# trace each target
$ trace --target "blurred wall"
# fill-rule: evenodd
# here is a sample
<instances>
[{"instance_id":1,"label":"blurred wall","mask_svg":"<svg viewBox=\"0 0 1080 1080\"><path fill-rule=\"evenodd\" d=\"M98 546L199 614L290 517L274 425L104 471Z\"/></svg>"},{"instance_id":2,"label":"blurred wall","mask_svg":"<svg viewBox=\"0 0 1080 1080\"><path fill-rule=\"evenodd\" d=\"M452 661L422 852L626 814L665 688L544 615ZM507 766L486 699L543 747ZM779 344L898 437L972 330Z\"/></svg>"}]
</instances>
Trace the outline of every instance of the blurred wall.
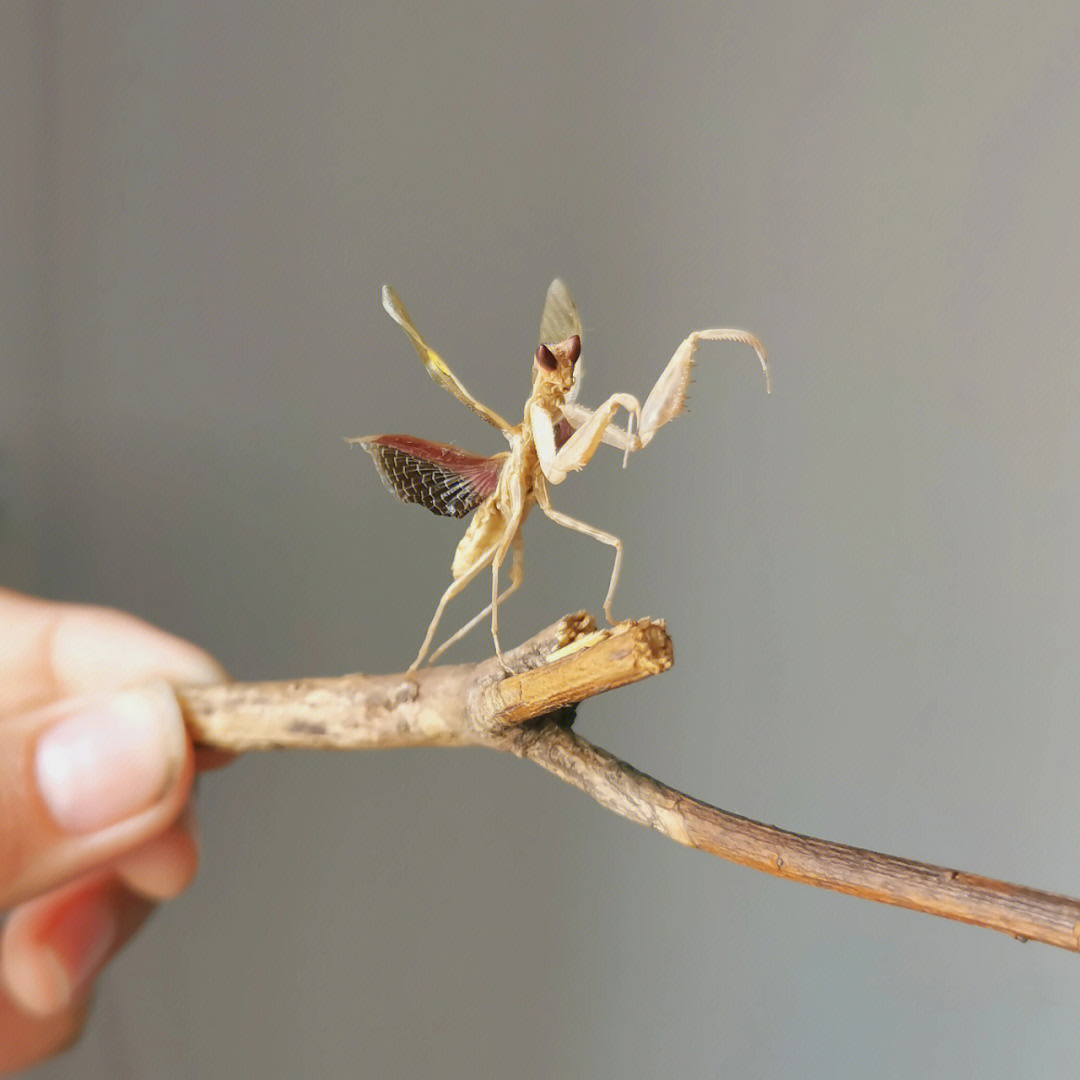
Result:
<instances>
[{"instance_id":1,"label":"blurred wall","mask_svg":"<svg viewBox=\"0 0 1080 1080\"><path fill-rule=\"evenodd\" d=\"M421 328L475 393L510 417L523 406L545 285L558 273L570 283L586 325L587 403L622 389L644 396L683 335L704 325L743 325L761 334L775 362L772 398L745 349L703 346L690 413L621 470L614 452L556 490L559 508L623 536L628 547L616 613L666 617L676 644L674 672L584 706L580 730L655 775L725 807L802 831L1077 895L1076 701L1080 698L1080 363L1080 63L1076 5L823 5L393 4L7 4L0 8L0 377L0 550L5 582L43 594L125 607L211 648L239 679L401 668L412 658L447 576L461 526L397 504L345 436L400 430L494 452L498 439L429 380L377 300L381 281L395 284ZM254 756L202 781L204 869L192 892L162 911L105 978L85 1040L37 1077L339 1076L1067 1076L1080 1069L1073 955L792 885L694 854L618 819L527 765L478 752L410 751L367 756ZM503 615L508 643L583 605L599 612L610 566L608 549L534 519L526 529L526 584ZM484 602L480 585L448 617L461 622ZM490 643L478 632L453 657L481 657Z\"/></svg>"}]
</instances>

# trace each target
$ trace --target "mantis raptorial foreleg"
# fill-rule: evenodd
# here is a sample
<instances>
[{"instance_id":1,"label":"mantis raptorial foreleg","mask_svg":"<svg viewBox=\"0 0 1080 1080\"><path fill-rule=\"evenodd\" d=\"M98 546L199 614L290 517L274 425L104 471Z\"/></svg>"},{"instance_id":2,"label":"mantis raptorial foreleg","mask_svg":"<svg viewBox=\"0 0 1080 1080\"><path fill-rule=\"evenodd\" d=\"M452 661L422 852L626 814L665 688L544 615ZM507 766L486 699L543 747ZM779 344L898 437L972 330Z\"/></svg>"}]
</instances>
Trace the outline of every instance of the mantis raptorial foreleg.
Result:
<instances>
[{"instance_id":1,"label":"mantis raptorial foreleg","mask_svg":"<svg viewBox=\"0 0 1080 1080\"><path fill-rule=\"evenodd\" d=\"M511 583L495 601L495 611L514 592L519 588L524 579L524 566L523 559L524 551L522 534L520 528L514 533L512 542L513 554L511 569ZM432 653L429 662L434 663L443 652L471 631L492 611L492 604L490 603L445 641ZM497 564L493 568L493 579L497 583Z\"/></svg>"},{"instance_id":2,"label":"mantis raptorial foreleg","mask_svg":"<svg viewBox=\"0 0 1080 1080\"><path fill-rule=\"evenodd\" d=\"M612 422L603 431L600 441L624 451L640 449L642 445L640 439L636 439L634 433ZM564 403L562 410L563 417L573 426L574 430L579 429L595 415L595 411L585 406L575 403Z\"/></svg>"},{"instance_id":3,"label":"mantis raptorial foreleg","mask_svg":"<svg viewBox=\"0 0 1080 1080\"><path fill-rule=\"evenodd\" d=\"M569 472L582 469L591 460L611 425L617 409L621 407L627 410L631 420L640 419L643 409L635 397L624 393L616 393L589 415L566 442L556 450L554 421L542 404L536 403L530 406L530 418L541 470L550 483L561 483Z\"/></svg>"},{"instance_id":4,"label":"mantis raptorial foreleg","mask_svg":"<svg viewBox=\"0 0 1080 1080\"><path fill-rule=\"evenodd\" d=\"M757 355L766 379L767 391L772 391L767 359L763 345L756 336L744 330L729 328L718 328L693 332L682 342L647 398L642 410L639 440L641 446L648 445L657 430L684 411L695 354L699 340L726 341L750 345Z\"/></svg>"},{"instance_id":5,"label":"mantis raptorial foreleg","mask_svg":"<svg viewBox=\"0 0 1080 1080\"><path fill-rule=\"evenodd\" d=\"M697 347L700 340L727 341L748 345L754 349L766 378L767 391L771 391L771 380L764 346L756 336L744 330L729 328L718 328L698 331L684 339L651 391L641 409L638 432L611 424L605 425L600 441L621 449L625 453L642 448L650 443L657 430L684 411ZM563 407L563 416L576 428L580 429L587 425L600 410L594 411L575 403L566 403Z\"/></svg>"}]
</instances>

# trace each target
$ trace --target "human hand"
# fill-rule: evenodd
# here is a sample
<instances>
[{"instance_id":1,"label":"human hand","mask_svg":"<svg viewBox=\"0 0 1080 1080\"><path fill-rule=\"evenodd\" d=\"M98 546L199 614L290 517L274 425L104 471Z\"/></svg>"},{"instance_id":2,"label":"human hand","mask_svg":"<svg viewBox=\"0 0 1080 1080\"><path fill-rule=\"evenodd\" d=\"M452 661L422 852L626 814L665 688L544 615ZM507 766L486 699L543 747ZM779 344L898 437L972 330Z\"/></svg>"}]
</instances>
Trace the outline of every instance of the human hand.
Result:
<instances>
[{"instance_id":1,"label":"human hand","mask_svg":"<svg viewBox=\"0 0 1080 1080\"><path fill-rule=\"evenodd\" d=\"M220 762L220 756L197 761L170 684L218 682L225 674L206 653L129 615L106 609L45 602L0 588L0 911L11 909L0 938L0 1073L20 1068L60 1050L76 1037L84 1021L93 979L153 910L155 901L175 896L189 884L197 868L198 849L187 805L196 768Z\"/></svg>"}]
</instances>

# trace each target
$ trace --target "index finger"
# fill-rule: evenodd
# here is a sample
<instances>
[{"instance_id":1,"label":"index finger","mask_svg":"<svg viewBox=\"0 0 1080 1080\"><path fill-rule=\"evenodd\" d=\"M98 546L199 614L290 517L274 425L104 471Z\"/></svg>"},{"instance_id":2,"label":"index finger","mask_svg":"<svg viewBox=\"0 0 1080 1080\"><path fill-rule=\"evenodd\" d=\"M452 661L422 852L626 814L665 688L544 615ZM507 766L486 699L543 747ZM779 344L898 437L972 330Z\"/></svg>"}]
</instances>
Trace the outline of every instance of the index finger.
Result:
<instances>
[{"instance_id":1,"label":"index finger","mask_svg":"<svg viewBox=\"0 0 1080 1080\"><path fill-rule=\"evenodd\" d=\"M0 587L0 718L30 710L60 698L125 687L157 678L173 683L205 683L225 680L223 668L204 651L133 616L109 608L59 603L37 599Z\"/></svg>"}]
</instances>

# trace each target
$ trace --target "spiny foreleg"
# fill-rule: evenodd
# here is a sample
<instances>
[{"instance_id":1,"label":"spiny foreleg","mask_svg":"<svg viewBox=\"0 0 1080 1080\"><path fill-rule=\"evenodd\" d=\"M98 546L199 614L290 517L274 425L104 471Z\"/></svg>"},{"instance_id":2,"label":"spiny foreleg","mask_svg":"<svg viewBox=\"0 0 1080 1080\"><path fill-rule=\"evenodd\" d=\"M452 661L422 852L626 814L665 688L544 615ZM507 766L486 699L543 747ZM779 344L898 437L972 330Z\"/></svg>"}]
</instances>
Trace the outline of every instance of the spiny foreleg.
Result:
<instances>
[{"instance_id":1,"label":"spiny foreleg","mask_svg":"<svg viewBox=\"0 0 1080 1080\"><path fill-rule=\"evenodd\" d=\"M653 388L641 409L640 424L636 433L629 424L626 430L612 423L605 427L601 437L603 442L623 450L624 456L649 444L658 429L685 411L695 354L699 340L728 341L748 345L754 349L765 375L767 392L771 392L771 380L765 348L756 336L744 330L728 328L718 328L694 332L682 342ZM592 410L574 403L568 403L563 406L563 415L575 429L587 424L594 415Z\"/></svg>"},{"instance_id":2,"label":"spiny foreleg","mask_svg":"<svg viewBox=\"0 0 1080 1080\"><path fill-rule=\"evenodd\" d=\"M756 353L766 379L766 390L771 393L771 380L764 346L756 336L747 331L730 328L700 330L691 334L681 343L649 395L642 409L641 422L635 449L648 445L657 430L684 411L696 352L699 341L727 341L749 345Z\"/></svg>"},{"instance_id":3,"label":"spiny foreleg","mask_svg":"<svg viewBox=\"0 0 1080 1080\"><path fill-rule=\"evenodd\" d=\"M530 408L530 420L541 469L547 480L555 484L561 483L570 472L582 469L592 458L610 427L616 412L621 407L629 413L628 430L633 431L633 420L641 418L642 412L639 402L631 394L615 393L595 411L584 410L588 414L580 424L575 424L567 411L571 406L563 406L561 413L569 419L576 429L567 441L556 450L555 443L555 419L551 416L541 404L535 403Z\"/></svg>"}]
</instances>

